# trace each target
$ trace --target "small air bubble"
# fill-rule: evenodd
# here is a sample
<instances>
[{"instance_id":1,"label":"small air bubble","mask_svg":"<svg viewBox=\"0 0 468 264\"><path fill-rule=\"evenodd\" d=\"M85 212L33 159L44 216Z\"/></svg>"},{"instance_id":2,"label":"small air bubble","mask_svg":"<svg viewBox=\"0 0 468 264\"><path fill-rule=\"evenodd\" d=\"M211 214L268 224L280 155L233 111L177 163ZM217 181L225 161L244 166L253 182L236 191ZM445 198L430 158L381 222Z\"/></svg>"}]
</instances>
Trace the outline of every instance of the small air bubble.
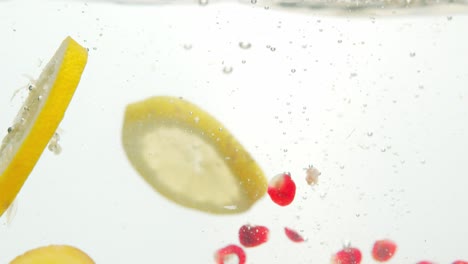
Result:
<instances>
[{"instance_id":1,"label":"small air bubble","mask_svg":"<svg viewBox=\"0 0 468 264\"><path fill-rule=\"evenodd\" d=\"M200 119L198 116L194 118L194 122L197 123L201 120Z\"/></svg>"},{"instance_id":2,"label":"small air bubble","mask_svg":"<svg viewBox=\"0 0 468 264\"><path fill-rule=\"evenodd\" d=\"M449 21L450 21L454 18L452 16L448 16L447 19Z\"/></svg>"},{"instance_id":3,"label":"small air bubble","mask_svg":"<svg viewBox=\"0 0 468 264\"><path fill-rule=\"evenodd\" d=\"M288 152L288 149L283 149L283 152L286 152L284 153Z\"/></svg>"},{"instance_id":4,"label":"small air bubble","mask_svg":"<svg viewBox=\"0 0 468 264\"><path fill-rule=\"evenodd\" d=\"M192 49L192 44L184 44L183 47L185 50L189 50Z\"/></svg>"},{"instance_id":5,"label":"small air bubble","mask_svg":"<svg viewBox=\"0 0 468 264\"><path fill-rule=\"evenodd\" d=\"M341 43L342 43L342 40L339 40L336 42Z\"/></svg>"},{"instance_id":6,"label":"small air bubble","mask_svg":"<svg viewBox=\"0 0 468 264\"><path fill-rule=\"evenodd\" d=\"M233 69L234 68L230 66L226 66L224 67L223 68L223 72L224 74L228 74L232 73Z\"/></svg>"},{"instance_id":7,"label":"small air bubble","mask_svg":"<svg viewBox=\"0 0 468 264\"><path fill-rule=\"evenodd\" d=\"M423 166L426 162L425 160L421 160L420 162Z\"/></svg>"},{"instance_id":8,"label":"small air bubble","mask_svg":"<svg viewBox=\"0 0 468 264\"><path fill-rule=\"evenodd\" d=\"M291 69L291 73L295 73L296 71L296 69Z\"/></svg>"},{"instance_id":9,"label":"small air bubble","mask_svg":"<svg viewBox=\"0 0 468 264\"><path fill-rule=\"evenodd\" d=\"M7 132L10 133L12 132L13 128L12 127L8 127Z\"/></svg>"},{"instance_id":10,"label":"small air bubble","mask_svg":"<svg viewBox=\"0 0 468 264\"><path fill-rule=\"evenodd\" d=\"M199 0L199 5L204 6L206 6L207 5L209 1L207 0Z\"/></svg>"},{"instance_id":11,"label":"small air bubble","mask_svg":"<svg viewBox=\"0 0 468 264\"><path fill-rule=\"evenodd\" d=\"M340 165L339 167L340 169L344 169L346 167L344 165Z\"/></svg>"},{"instance_id":12,"label":"small air bubble","mask_svg":"<svg viewBox=\"0 0 468 264\"><path fill-rule=\"evenodd\" d=\"M244 64L246 63L246 60L243 60L241 61L243 65Z\"/></svg>"},{"instance_id":13,"label":"small air bubble","mask_svg":"<svg viewBox=\"0 0 468 264\"><path fill-rule=\"evenodd\" d=\"M410 52L409 56L410 54L410 57L415 57L416 55L416 53L414 52Z\"/></svg>"},{"instance_id":14,"label":"small air bubble","mask_svg":"<svg viewBox=\"0 0 468 264\"><path fill-rule=\"evenodd\" d=\"M239 42L239 47L243 49L247 49L251 48L251 43L247 42Z\"/></svg>"},{"instance_id":15,"label":"small air bubble","mask_svg":"<svg viewBox=\"0 0 468 264\"><path fill-rule=\"evenodd\" d=\"M275 47L271 47L270 49L273 53L276 49Z\"/></svg>"},{"instance_id":16,"label":"small air bubble","mask_svg":"<svg viewBox=\"0 0 468 264\"><path fill-rule=\"evenodd\" d=\"M257 2L257 0L251 0L251 4L256 4Z\"/></svg>"},{"instance_id":17,"label":"small air bubble","mask_svg":"<svg viewBox=\"0 0 468 264\"><path fill-rule=\"evenodd\" d=\"M29 91L31 91L35 88L34 87L33 85L29 85L28 88Z\"/></svg>"},{"instance_id":18,"label":"small air bubble","mask_svg":"<svg viewBox=\"0 0 468 264\"><path fill-rule=\"evenodd\" d=\"M43 97L42 95L39 95L37 98L38 101L41 101Z\"/></svg>"},{"instance_id":19,"label":"small air bubble","mask_svg":"<svg viewBox=\"0 0 468 264\"><path fill-rule=\"evenodd\" d=\"M374 136L373 135L373 132L367 132L367 136L370 137Z\"/></svg>"}]
</instances>

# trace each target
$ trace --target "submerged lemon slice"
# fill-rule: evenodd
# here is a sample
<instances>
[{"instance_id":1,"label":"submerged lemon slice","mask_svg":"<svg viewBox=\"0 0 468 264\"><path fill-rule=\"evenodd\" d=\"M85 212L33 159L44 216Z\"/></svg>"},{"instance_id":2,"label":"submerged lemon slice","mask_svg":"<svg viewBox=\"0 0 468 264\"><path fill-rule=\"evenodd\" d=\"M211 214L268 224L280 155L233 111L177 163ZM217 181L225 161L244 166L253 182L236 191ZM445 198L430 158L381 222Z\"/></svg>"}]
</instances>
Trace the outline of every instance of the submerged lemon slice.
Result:
<instances>
[{"instance_id":1,"label":"submerged lemon slice","mask_svg":"<svg viewBox=\"0 0 468 264\"><path fill-rule=\"evenodd\" d=\"M248 209L265 194L267 187L267 180L259 166L237 140L213 117L195 105L181 98L161 96L152 98L129 105L126 110L123 128L123 145L128 158L133 166L150 185L165 197L183 206L207 212L219 214L229 214L242 212Z\"/></svg>"},{"instance_id":2,"label":"submerged lemon slice","mask_svg":"<svg viewBox=\"0 0 468 264\"><path fill-rule=\"evenodd\" d=\"M29 251L17 257L9 263L11 264L93 264L95 263L87 254L80 250L74 247L66 245L49 245L51 246L40 247Z\"/></svg>"},{"instance_id":3,"label":"submerged lemon slice","mask_svg":"<svg viewBox=\"0 0 468 264\"><path fill-rule=\"evenodd\" d=\"M8 129L8 133L3 140L0 147L0 217L12 202L23 185L58 126L79 82L87 60L87 50L81 46L68 36L63 42L53 57L44 69L39 78L30 88L28 97L20 110L12 127Z\"/></svg>"}]
</instances>

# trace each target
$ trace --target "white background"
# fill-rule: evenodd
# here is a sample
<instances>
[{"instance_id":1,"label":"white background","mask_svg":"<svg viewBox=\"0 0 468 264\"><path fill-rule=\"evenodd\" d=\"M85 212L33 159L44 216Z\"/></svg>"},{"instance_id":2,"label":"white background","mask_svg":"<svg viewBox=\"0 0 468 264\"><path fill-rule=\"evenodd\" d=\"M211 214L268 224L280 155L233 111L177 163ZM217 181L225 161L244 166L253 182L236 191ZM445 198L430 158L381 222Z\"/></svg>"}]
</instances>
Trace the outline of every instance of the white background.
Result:
<instances>
[{"instance_id":1,"label":"white background","mask_svg":"<svg viewBox=\"0 0 468 264\"><path fill-rule=\"evenodd\" d=\"M425 259L440 263L450 263L457 258L468 259L467 228L468 125L468 16L459 14L373 16L361 14L335 16L313 11L299 12L239 3L135 6L91 2L3 1L0 6L0 136L4 135L25 95L10 100L16 89L29 83L24 74L35 77L68 34L89 49L89 61L80 84L60 127L62 152L58 157L46 150L18 196L16 216L8 223L3 217L0 227L0 263L5 263L28 249L50 244L70 244L84 250L98 263L212 263L215 250L231 243L238 244L237 229L247 223L269 226L271 232L270 242L247 251L248 263L328 263L331 255L349 241L363 252L363 263L373 263L369 250L376 239L389 238L397 242L400 248L391 263L413 263ZM266 196L247 213L236 216L213 216L180 207L163 198L144 182L128 163L120 142L124 105L154 95L181 95L213 114L244 144L270 177L285 170L291 172L298 186L297 198L291 206L280 209ZM311 163L322 172L319 185L313 189L306 185L304 170ZM284 225L301 231L308 239L307 243L293 244L282 234ZM239 42L252 43L249 49L239 48ZM230 74L223 73L223 67L233 67Z\"/></svg>"}]
</instances>

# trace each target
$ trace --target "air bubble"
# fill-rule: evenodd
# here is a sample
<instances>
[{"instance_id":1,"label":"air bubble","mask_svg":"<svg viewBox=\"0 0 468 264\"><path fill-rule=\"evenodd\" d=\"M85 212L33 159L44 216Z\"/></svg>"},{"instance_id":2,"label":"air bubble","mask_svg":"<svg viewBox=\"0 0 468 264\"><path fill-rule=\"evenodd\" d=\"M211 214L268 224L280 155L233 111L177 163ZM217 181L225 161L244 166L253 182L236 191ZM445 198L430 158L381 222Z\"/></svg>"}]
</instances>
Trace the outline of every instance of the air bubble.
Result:
<instances>
[{"instance_id":1,"label":"air bubble","mask_svg":"<svg viewBox=\"0 0 468 264\"><path fill-rule=\"evenodd\" d=\"M239 42L239 47L243 49L247 49L251 48L251 43L247 42Z\"/></svg>"},{"instance_id":2,"label":"air bubble","mask_svg":"<svg viewBox=\"0 0 468 264\"><path fill-rule=\"evenodd\" d=\"M295 73L296 71L296 69L291 69L291 73Z\"/></svg>"},{"instance_id":3,"label":"air bubble","mask_svg":"<svg viewBox=\"0 0 468 264\"><path fill-rule=\"evenodd\" d=\"M199 5L204 6L206 6L207 5L209 1L207 0L199 0Z\"/></svg>"},{"instance_id":4,"label":"air bubble","mask_svg":"<svg viewBox=\"0 0 468 264\"><path fill-rule=\"evenodd\" d=\"M183 47L185 50L189 50L192 49L192 44L184 44Z\"/></svg>"},{"instance_id":5,"label":"air bubble","mask_svg":"<svg viewBox=\"0 0 468 264\"><path fill-rule=\"evenodd\" d=\"M415 57L416 55L416 53L414 52L410 52L409 56L410 54L410 57Z\"/></svg>"},{"instance_id":6,"label":"air bubble","mask_svg":"<svg viewBox=\"0 0 468 264\"><path fill-rule=\"evenodd\" d=\"M223 68L223 72L224 74L228 74L232 73L233 69L234 68L230 66L226 66L224 67Z\"/></svg>"},{"instance_id":7,"label":"air bubble","mask_svg":"<svg viewBox=\"0 0 468 264\"><path fill-rule=\"evenodd\" d=\"M367 132L367 136L370 137L374 136L373 135L373 132Z\"/></svg>"}]
</instances>

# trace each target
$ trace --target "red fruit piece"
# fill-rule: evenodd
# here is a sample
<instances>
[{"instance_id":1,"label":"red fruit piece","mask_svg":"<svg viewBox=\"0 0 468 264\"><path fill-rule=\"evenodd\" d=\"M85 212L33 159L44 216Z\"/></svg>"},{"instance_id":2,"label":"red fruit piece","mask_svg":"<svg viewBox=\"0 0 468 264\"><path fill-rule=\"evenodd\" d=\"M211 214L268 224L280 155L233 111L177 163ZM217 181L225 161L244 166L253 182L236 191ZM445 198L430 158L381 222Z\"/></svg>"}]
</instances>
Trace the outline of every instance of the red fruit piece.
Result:
<instances>
[{"instance_id":1,"label":"red fruit piece","mask_svg":"<svg viewBox=\"0 0 468 264\"><path fill-rule=\"evenodd\" d=\"M273 202L281 206L285 206L290 204L294 199L296 191L296 186L289 173L283 173L277 175L271 179L268 185L268 193Z\"/></svg>"},{"instance_id":2,"label":"red fruit piece","mask_svg":"<svg viewBox=\"0 0 468 264\"><path fill-rule=\"evenodd\" d=\"M458 260L457 260L452 263L453 264L468 264L468 261Z\"/></svg>"},{"instance_id":3,"label":"red fruit piece","mask_svg":"<svg viewBox=\"0 0 468 264\"><path fill-rule=\"evenodd\" d=\"M243 225L239 230L239 239L241 244L246 247L254 247L264 243L268 241L269 234L269 230L266 226L261 226Z\"/></svg>"},{"instance_id":4,"label":"red fruit piece","mask_svg":"<svg viewBox=\"0 0 468 264\"><path fill-rule=\"evenodd\" d=\"M383 262L387 261L392 258L392 257L395 253L397 246L393 241L389 240L385 239L387 240L379 240L375 242L372 251L372 255L375 261Z\"/></svg>"},{"instance_id":5,"label":"red fruit piece","mask_svg":"<svg viewBox=\"0 0 468 264\"><path fill-rule=\"evenodd\" d=\"M350 247L346 247L335 254L332 259L332 264L360 264L362 259L362 255L360 250L356 248Z\"/></svg>"},{"instance_id":6,"label":"red fruit piece","mask_svg":"<svg viewBox=\"0 0 468 264\"><path fill-rule=\"evenodd\" d=\"M304 240L304 238L296 231L287 227L285 227L284 230L286 235L291 241L296 242L303 242Z\"/></svg>"},{"instance_id":7,"label":"red fruit piece","mask_svg":"<svg viewBox=\"0 0 468 264\"><path fill-rule=\"evenodd\" d=\"M238 264L245 264L246 262L246 255L243 249L237 245L233 245L231 244L216 251L215 254L215 258L216 264L224 264L224 261L228 258L234 256L232 255L236 255L238 259Z\"/></svg>"}]
</instances>

